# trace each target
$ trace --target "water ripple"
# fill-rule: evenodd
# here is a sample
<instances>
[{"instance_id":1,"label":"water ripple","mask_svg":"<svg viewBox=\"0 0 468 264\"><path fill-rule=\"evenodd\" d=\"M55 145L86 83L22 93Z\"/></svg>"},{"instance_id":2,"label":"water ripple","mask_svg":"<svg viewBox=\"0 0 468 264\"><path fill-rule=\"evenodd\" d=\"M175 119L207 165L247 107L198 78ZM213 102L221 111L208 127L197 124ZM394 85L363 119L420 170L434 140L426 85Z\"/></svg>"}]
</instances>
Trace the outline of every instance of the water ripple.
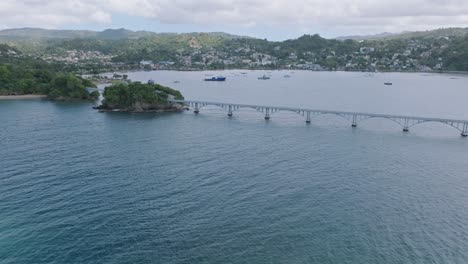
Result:
<instances>
[{"instance_id":1,"label":"water ripple","mask_svg":"<svg viewBox=\"0 0 468 264\"><path fill-rule=\"evenodd\" d=\"M468 190L466 154L467 143L453 138L399 135L383 125L382 130L361 129L355 130L324 122L306 126L298 119L288 121L289 115L279 115L270 122L264 122L258 113L243 112L242 116L229 119L215 110L196 116L191 114L171 115L151 115L97 114L86 105L18 102L0 106L7 115L1 115L0 135L4 138L0 150L0 263L243 263L468 263L468 209Z\"/></svg>"}]
</instances>

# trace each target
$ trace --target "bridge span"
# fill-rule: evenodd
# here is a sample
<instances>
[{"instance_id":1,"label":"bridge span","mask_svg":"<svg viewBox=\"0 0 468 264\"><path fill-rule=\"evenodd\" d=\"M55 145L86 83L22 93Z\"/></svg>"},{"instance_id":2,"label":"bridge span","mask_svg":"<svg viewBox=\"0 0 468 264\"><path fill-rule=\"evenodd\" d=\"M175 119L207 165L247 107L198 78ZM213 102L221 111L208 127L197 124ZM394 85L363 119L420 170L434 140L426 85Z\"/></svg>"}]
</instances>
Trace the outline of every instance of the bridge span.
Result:
<instances>
[{"instance_id":1,"label":"bridge span","mask_svg":"<svg viewBox=\"0 0 468 264\"><path fill-rule=\"evenodd\" d=\"M177 103L184 104L191 107L197 115L202 107L209 106L216 106L227 111L227 115L231 117L235 111L244 108L251 108L263 113L265 120L269 120L274 113L280 111L286 111L293 112L305 117L305 123L311 123L312 116L316 116L330 114L336 115L346 119L350 122L352 127L357 127L358 122L372 118L382 118L390 120L400 125L404 132L408 132L410 128L419 124L429 122L436 122L445 124L459 130L462 137L468 137L468 120L443 119L439 118L421 117L396 115L376 114L368 113L322 110L284 107L272 106L253 105L229 103L201 101L183 100L168 100L172 103Z\"/></svg>"}]
</instances>

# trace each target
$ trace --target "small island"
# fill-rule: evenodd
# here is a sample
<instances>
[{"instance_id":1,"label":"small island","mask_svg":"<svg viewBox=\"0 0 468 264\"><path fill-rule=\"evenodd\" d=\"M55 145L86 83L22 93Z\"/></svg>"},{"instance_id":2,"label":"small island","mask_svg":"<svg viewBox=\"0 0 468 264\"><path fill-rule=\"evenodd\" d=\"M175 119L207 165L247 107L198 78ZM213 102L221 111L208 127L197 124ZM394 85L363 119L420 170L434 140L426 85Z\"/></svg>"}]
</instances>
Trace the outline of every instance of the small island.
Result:
<instances>
[{"instance_id":1,"label":"small island","mask_svg":"<svg viewBox=\"0 0 468 264\"><path fill-rule=\"evenodd\" d=\"M169 102L169 99L183 100L184 98L179 91L157 84L144 84L140 82L132 82L130 83L122 83L114 84L106 88L103 94L104 98L101 105L94 108L103 111L113 111L137 113L152 112L179 112L184 110L184 106L180 104L176 104Z\"/></svg>"}]
</instances>

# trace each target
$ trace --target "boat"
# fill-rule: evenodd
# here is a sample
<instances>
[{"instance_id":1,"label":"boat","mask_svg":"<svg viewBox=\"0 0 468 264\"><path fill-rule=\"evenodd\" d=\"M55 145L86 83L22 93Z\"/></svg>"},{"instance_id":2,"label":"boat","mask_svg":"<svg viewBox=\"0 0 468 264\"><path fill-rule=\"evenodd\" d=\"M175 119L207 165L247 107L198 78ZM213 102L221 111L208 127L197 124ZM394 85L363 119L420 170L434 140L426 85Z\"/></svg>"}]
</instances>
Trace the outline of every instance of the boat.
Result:
<instances>
[{"instance_id":1,"label":"boat","mask_svg":"<svg viewBox=\"0 0 468 264\"><path fill-rule=\"evenodd\" d=\"M155 81L151 79L150 80L149 79L147 83L150 84L155 84Z\"/></svg>"},{"instance_id":2,"label":"boat","mask_svg":"<svg viewBox=\"0 0 468 264\"><path fill-rule=\"evenodd\" d=\"M225 81L226 79L226 77L222 76L217 76L219 77L205 78L204 81Z\"/></svg>"},{"instance_id":3,"label":"boat","mask_svg":"<svg viewBox=\"0 0 468 264\"><path fill-rule=\"evenodd\" d=\"M173 82L175 83L179 83L181 82L177 80L175 81Z\"/></svg>"},{"instance_id":4,"label":"boat","mask_svg":"<svg viewBox=\"0 0 468 264\"><path fill-rule=\"evenodd\" d=\"M267 80L271 78L265 75L262 75L264 76L257 78L260 80Z\"/></svg>"},{"instance_id":5,"label":"boat","mask_svg":"<svg viewBox=\"0 0 468 264\"><path fill-rule=\"evenodd\" d=\"M391 82L385 82L384 85L393 85L393 83Z\"/></svg>"},{"instance_id":6,"label":"boat","mask_svg":"<svg viewBox=\"0 0 468 264\"><path fill-rule=\"evenodd\" d=\"M287 74L283 76L285 77L283 78L290 78L291 76Z\"/></svg>"}]
</instances>

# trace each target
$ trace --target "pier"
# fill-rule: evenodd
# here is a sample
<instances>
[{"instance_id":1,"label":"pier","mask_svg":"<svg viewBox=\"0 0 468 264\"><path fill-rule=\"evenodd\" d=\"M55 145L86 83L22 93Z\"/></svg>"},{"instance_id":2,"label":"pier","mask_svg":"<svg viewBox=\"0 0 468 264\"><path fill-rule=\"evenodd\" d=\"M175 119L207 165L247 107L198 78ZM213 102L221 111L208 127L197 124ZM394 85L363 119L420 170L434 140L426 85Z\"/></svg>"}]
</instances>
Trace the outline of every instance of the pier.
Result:
<instances>
[{"instance_id":1,"label":"pier","mask_svg":"<svg viewBox=\"0 0 468 264\"><path fill-rule=\"evenodd\" d=\"M198 101L186 100L168 100L172 103L179 103L187 105L193 109L194 113L198 114L201 108L208 106L216 106L226 111L228 116L232 117L235 111L244 108L254 109L264 114L264 119L269 120L272 114L281 111L287 111L296 113L304 117L307 124L311 123L313 116L325 115L330 114L339 116L349 121L352 127L357 127L359 122L371 118L383 118L393 121L401 127L403 132L408 132L412 127L422 123L433 122L441 123L452 127L459 131L463 137L468 137L468 120L462 120L422 117L396 115L378 114L354 112L350 112L326 110L306 109L285 107L271 106L253 105L217 102Z\"/></svg>"}]
</instances>

